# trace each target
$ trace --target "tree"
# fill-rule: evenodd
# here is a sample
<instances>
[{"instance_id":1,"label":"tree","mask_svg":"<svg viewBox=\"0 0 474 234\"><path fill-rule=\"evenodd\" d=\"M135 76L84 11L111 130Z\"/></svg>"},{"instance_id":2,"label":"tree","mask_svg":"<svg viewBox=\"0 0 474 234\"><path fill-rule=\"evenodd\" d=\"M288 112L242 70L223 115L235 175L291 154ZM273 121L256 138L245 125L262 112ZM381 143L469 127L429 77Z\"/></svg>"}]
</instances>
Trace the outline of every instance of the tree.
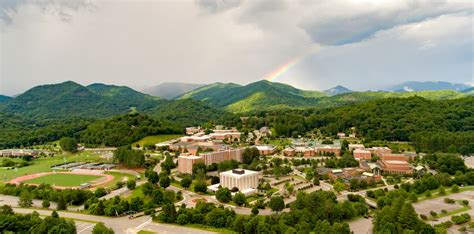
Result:
<instances>
[{"instance_id":1,"label":"tree","mask_svg":"<svg viewBox=\"0 0 474 234\"><path fill-rule=\"evenodd\" d=\"M199 180L195 182L194 186L194 190L195 192L206 193L207 191L207 185L205 181L203 180Z\"/></svg>"},{"instance_id":2,"label":"tree","mask_svg":"<svg viewBox=\"0 0 474 234\"><path fill-rule=\"evenodd\" d=\"M186 189L187 189L191 186L192 182L192 181L191 177L187 176L180 181L180 185Z\"/></svg>"},{"instance_id":3,"label":"tree","mask_svg":"<svg viewBox=\"0 0 474 234\"><path fill-rule=\"evenodd\" d=\"M260 153L256 147L248 147L250 148L245 148L242 154L242 159L244 164L250 165L254 159L257 159L260 155Z\"/></svg>"},{"instance_id":4,"label":"tree","mask_svg":"<svg viewBox=\"0 0 474 234\"><path fill-rule=\"evenodd\" d=\"M48 199L44 199L42 202L42 207L48 209L50 207L50 203Z\"/></svg>"},{"instance_id":5,"label":"tree","mask_svg":"<svg viewBox=\"0 0 474 234\"><path fill-rule=\"evenodd\" d=\"M144 151L140 150L135 150L133 149L129 146L124 146L117 148L114 152L114 162L119 163L127 167L134 168L140 167L144 165L145 161Z\"/></svg>"},{"instance_id":6,"label":"tree","mask_svg":"<svg viewBox=\"0 0 474 234\"><path fill-rule=\"evenodd\" d=\"M165 188L169 187L171 182L170 178L167 176L163 176L165 177L161 177L159 182L160 186L160 187Z\"/></svg>"},{"instance_id":7,"label":"tree","mask_svg":"<svg viewBox=\"0 0 474 234\"><path fill-rule=\"evenodd\" d=\"M176 223L181 225L185 225L189 222L189 218L186 214L182 213L183 214L179 214L177 218Z\"/></svg>"},{"instance_id":8,"label":"tree","mask_svg":"<svg viewBox=\"0 0 474 234\"><path fill-rule=\"evenodd\" d=\"M66 200L63 195L61 195L58 197L57 206L57 210L67 210L67 204Z\"/></svg>"},{"instance_id":9,"label":"tree","mask_svg":"<svg viewBox=\"0 0 474 234\"><path fill-rule=\"evenodd\" d=\"M459 190L459 186L455 184L455 185L452 186L451 191L451 192L456 193L457 193L461 190Z\"/></svg>"},{"instance_id":10,"label":"tree","mask_svg":"<svg viewBox=\"0 0 474 234\"><path fill-rule=\"evenodd\" d=\"M26 191L21 192L19 202L18 200L18 205L23 208L27 208L31 207L33 203L32 199L32 195L28 191L24 190Z\"/></svg>"},{"instance_id":11,"label":"tree","mask_svg":"<svg viewBox=\"0 0 474 234\"><path fill-rule=\"evenodd\" d=\"M272 210L272 211L277 213L283 210L285 206L283 198L280 196L275 196L271 198L268 205Z\"/></svg>"},{"instance_id":12,"label":"tree","mask_svg":"<svg viewBox=\"0 0 474 234\"><path fill-rule=\"evenodd\" d=\"M193 175L202 174L206 174L207 168L206 164L205 164L202 162L198 162L194 164L192 168Z\"/></svg>"},{"instance_id":13,"label":"tree","mask_svg":"<svg viewBox=\"0 0 474 234\"><path fill-rule=\"evenodd\" d=\"M92 231L93 234L114 234L114 232L112 228L108 228L103 224L105 223L100 222L98 223L94 226L94 227Z\"/></svg>"},{"instance_id":14,"label":"tree","mask_svg":"<svg viewBox=\"0 0 474 234\"><path fill-rule=\"evenodd\" d=\"M158 173L155 171L151 171L148 173L148 177L147 178L150 183L154 184L158 183L159 179L160 179Z\"/></svg>"},{"instance_id":15,"label":"tree","mask_svg":"<svg viewBox=\"0 0 474 234\"><path fill-rule=\"evenodd\" d=\"M254 215L258 215L259 214L259 210L255 205L253 208L252 206L251 213Z\"/></svg>"},{"instance_id":16,"label":"tree","mask_svg":"<svg viewBox=\"0 0 474 234\"><path fill-rule=\"evenodd\" d=\"M51 217L56 219L59 218L59 213L58 215L57 211L54 211L51 213Z\"/></svg>"},{"instance_id":17,"label":"tree","mask_svg":"<svg viewBox=\"0 0 474 234\"><path fill-rule=\"evenodd\" d=\"M69 152L76 152L77 150L77 141L75 139L68 137L64 137L60 139L59 144L62 149L63 150Z\"/></svg>"},{"instance_id":18,"label":"tree","mask_svg":"<svg viewBox=\"0 0 474 234\"><path fill-rule=\"evenodd\" d=\"M229 189L225 187L224 187L217 189L215 196L218 201L225 203L229 202L232 198L232 197L231 193Z\"/></svg>"},{"instance_id":19,"label":"tree","mask_svg":"<svg viewBox=\"0 0 474 234\"><path fill-rule=\"evenodd\" d=\"M161 165L162 170L167 171L165 172L170 172L171 170L172 169L176 167L176 165L174 164L172 156L170 156L170 155L166 157L164 162Z\"/></svg>"},{"instance_id":20,"label":"tree","mask_svg":"<svg viewBox=\"0 0 474 234\"><path fill-rule=\"evenodd\" d=\"M127 188L130 190L134 190L136 186L136 181L132 179L133 180L128 180L127 183Z\"/></svg>"},{"instance_id":21,"label":"tree","mask_svg":"<svg viewBox=\"0 0 474 234\"><path fill-rule=\"evenodd\" d=\"M346 189L346 185L343 183L339 181L337 181L335 182L333 187L335 191L339 193L340 192Z\"/></svg>"},{"instance_id":22,"label":"tree","mask_svg":"<svg viewBox=\"0 0 474 234\"><path fill-rule=\"evenodd\" d=\"M246 196L241 192L239 192L235 194L233 200L238 206L240 206L246 203Z\"/></svg>"},{"instance_id":23,"label":"tree","mask_svg":"<svg viewBox=\"0 0 474 234\"><path fill-rule=\"evenodd\" d=\"M419 222L418 217L418 216L413 207L410 203L404 203L400 211L400 214L398 218L399 220L399 222L404 229L410 229L415 230L415 227L416 229Z\"/></svg>"}]
</instances>

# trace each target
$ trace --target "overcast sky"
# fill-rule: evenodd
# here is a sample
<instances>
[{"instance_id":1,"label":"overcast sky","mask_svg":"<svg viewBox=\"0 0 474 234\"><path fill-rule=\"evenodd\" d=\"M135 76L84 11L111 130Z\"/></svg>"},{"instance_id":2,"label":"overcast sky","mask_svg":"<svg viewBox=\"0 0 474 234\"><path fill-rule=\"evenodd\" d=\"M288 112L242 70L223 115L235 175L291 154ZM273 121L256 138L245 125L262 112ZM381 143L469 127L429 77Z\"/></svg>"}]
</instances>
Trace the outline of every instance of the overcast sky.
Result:
<instances>
[{"instance_id":1,"label":"overcast sky","mask_svg":"<svg viewBox=\"0 0 474 234\"><path fill-rule=\"evenodd\" d=\"M473 83L473 36L473 4L471 0L444 1L430 0L267 0L155 0L102 1L84 0L0 0L0 93L8 95L18 94L38 84L55 83L72 80L85 85L96 82L130 86L138 89L170 81L198 83L229 82L244 84L263 79L268 74L291 61L298 61L274 80L306 89L322 90L340 84L355 90L378 89L410 80L421 81L446 81L464 83Z\"/></svg>"}]
</instances>

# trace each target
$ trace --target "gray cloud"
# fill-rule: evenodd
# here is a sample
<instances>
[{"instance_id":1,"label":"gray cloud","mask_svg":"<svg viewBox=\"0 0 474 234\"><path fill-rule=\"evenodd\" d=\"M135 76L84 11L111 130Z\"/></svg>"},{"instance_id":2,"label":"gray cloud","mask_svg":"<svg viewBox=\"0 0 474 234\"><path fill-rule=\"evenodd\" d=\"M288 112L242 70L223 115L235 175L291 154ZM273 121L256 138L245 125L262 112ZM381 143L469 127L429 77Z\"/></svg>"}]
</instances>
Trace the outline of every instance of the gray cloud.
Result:
<instances>
[{"instance_id":1,"label":"gray cloud","mask_svg":"<svg viewBox=\"0 0 474 234\"><path fill-rule=\"evenodd\" d=\"M268 1L201 1L193 2L152 0L140 1L43 1L40 5L33 1L1 1L2 14L8 16L8 23L2 18L0 24L4 27L0 32L0 94L17 94L35 85L73 80L83 84L98 82L118 84L140 88L170 81L201 83L224 82L248 83L261 79L279 67L299 57L298 62L275 80L307 89L324 89L340 84L359 90L374 89L408 80L441 80L457 82L473 82L472 6L464 3L416 1L390 1L290 0ZM65 13L61 19L60 11Z\"/></svg>"}]
</instances>

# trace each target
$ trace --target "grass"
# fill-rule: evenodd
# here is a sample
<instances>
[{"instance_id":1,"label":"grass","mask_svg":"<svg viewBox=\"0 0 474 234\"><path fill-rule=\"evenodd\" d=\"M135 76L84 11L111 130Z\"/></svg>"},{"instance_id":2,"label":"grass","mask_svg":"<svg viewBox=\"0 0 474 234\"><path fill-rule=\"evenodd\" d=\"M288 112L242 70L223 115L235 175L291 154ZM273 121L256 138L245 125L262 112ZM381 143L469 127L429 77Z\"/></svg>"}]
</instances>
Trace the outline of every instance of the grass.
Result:
<instances>
[{"instance_id":1,"label":"grass","mask_svg":"<svg viewBox=\"0 0 474 234\"><path fill-rule=\"evenodd\" d=\"M130 180L136 179L134 175L127 173L117 172L113 171L109 171L104 173L114 176L114 180L111 181L105 184L98 186L101 187L106 187L106 188L115 186L117 182L122 181L124 177L126 177L128 178L127 181Z\"/></svg>"},{"instance_id":2,"label":"grass","mask_svg":"<svg viewBox=\"0 0 474 234\"><path fill-rule=\"evenodd\" d=\"M234 234L237 233L233 231L228 229L222 228L215 228L200 224L190 224L182 225L170 223L166 223L165 224L178 226L192 228L206 231L211 232L213 232L225 234ZM165 223L155 219L154 222L161 223Z\"/></svg>"},{"instance_id":3,"label":"grass","mask_svg":"<svg viewBox=\"0 0 474 234\"><path fill-rule=\"evenodd\" d=\"M83 183L87 183L102 178L102 176L89 175L69 174L61 174L57 173L59 174L50 174L36 178L25 181L25 183L32 184L41 184L43 183L52 185L68 187L77 186L81 185Z\"/></svg>"},{"instance_id":4,"label":"grass","mask_svg":"<svg viewBox=\"0 0 474 234\"><path fill-rule=\"evenodd\" d=\"M457 209L444 213L438 213L436 217L432 217L432 216L427 220L432 220L440 218L457 214L462 212L467 211L471 209L471 207L467 205Z\"/></svg>"},{"instance_id":5,"label":"grass","mask_svg":"<svg viewBox=\"0 0 474 234\"><path fill-rule=\"evenodd\" d=\"M8 181L17 177L41 172L47 172L52 171L51 166L57 164L64 163L66 158L66 162L78 161L101 162L106 162L106 160L100 158L99 155L93 154L89 152L82 152L75 154L66 154L53 157L49 157L39 158L32 161L32 165L15 169L0 168L0 180L4 182Z\"/></svg>"},{"instance_id":6,"label":"grass","mask_svg":"<svg viewBox=\"0 0 474 234\"><path fill-rule=\"evenodd\" d=\"M430 190L430 193L433 195L430 197L426 197L424 193L417 195L419 199L418 200L417 202L422 202L420 201L428 200L440 197L446 196L452 194L456 194L451 191L451 188L445 188L445 192L447 192L443 195L439 194L439 187L438 189ZM459 192L456 193L460 193L466 191L474 190L474 186L465 186L463 187L459 187Z\"/></svg>"},{"instance_id":7,"label":"grass","mask_svg":"<svg viewBox=\"0 0 474 234\"><path fill-rule=\"evenodd\" d=\"M168 141L179 137L182 135L172 134L170 135L161 135L149 136L145 137L138 141L133 143L132 146L140 145L140 147L144 147L142 146L147 145L153 144L152 145L162 142Z\"/></svg>"},{"instance_id":8,"label":"grass","mask_svg":"<svg viewBox=\"0 0 474 234\"><path fill-rule=\"evenodd\" d=\"M141 230L137 233L140 234L154 234L157 232L153 232L144 230Z\"/></svg>"}]
</instances>

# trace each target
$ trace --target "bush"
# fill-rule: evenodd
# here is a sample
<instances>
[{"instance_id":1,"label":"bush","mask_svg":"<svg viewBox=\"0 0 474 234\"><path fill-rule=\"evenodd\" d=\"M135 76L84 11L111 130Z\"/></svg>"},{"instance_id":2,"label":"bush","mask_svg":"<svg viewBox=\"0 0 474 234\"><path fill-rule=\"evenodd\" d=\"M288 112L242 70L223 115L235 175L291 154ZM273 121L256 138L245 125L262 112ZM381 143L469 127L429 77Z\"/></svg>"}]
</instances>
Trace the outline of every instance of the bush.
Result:
<instances>
[{"instance_id":1,"label":"bush","mask_svg":"<svg viewBox=\"0 0 474 234\"><path fill-rule=\"evenodd\" d=\"M455 202L455 200L450 198L444 198L444 202L450 204L454 204Z\"/></svg>"},{"instance_id":2,"label":"bush","mask_svg":"<svg viewBox=\"0 0 474 234\"><path fill-rule=\"evenodd\" d=\"M433 211L430 211L430 215L433 217L437 217L437 212Z\"/></svg>"},{"instance_id":3,"label":"bush","mask_svg":"<svg viewBox=\"0 0 474 234\"><path fill-rule=\"evenodd\" d=\"M463 200L461 201L462 205L466 206L469 205L469 201L467 200Z\"/></svg>"},{"instance_id":4,"label":"bush","mask_svg":"<svg viewBox=\"0 0 474 234\"><path fill-rule=\"evenodd\" d=\"M448 213L447 212L447 210L443 209L440 211L444 214Z\"/></svg>"},{"instance_id":5,"label":"bush","mask_svg":"<svg viewBox=\"0 0 474 234\"><path fill-rule=\"evenodd\" d=\"M463 214L455 216L457 215L455 215L451 217L451 221L455 223L456 224L460 224L465 223L470 221L471 219L470 215L466 213Z\"/></svg>"},{"instance_id":6,"label":"bush","mask_svg":"<svg viewBox=\"0 0 474 234\"><path fill-rule=\"evenodd\" d=\"M427 220L427 216L423 214L420 214L420 218L424 220Z\"/></svg>"},{"instance_id":7,"label":"bush","mask_svg":"<svg viewBox=\"0 0 474 234\"><path fill-rule=\"evenodd\" d=\"M452 186L451 191L451 192L456 193L458 193L460 191L459 186L455 184L455 185Z\"/></svg>"}]
</instances>

